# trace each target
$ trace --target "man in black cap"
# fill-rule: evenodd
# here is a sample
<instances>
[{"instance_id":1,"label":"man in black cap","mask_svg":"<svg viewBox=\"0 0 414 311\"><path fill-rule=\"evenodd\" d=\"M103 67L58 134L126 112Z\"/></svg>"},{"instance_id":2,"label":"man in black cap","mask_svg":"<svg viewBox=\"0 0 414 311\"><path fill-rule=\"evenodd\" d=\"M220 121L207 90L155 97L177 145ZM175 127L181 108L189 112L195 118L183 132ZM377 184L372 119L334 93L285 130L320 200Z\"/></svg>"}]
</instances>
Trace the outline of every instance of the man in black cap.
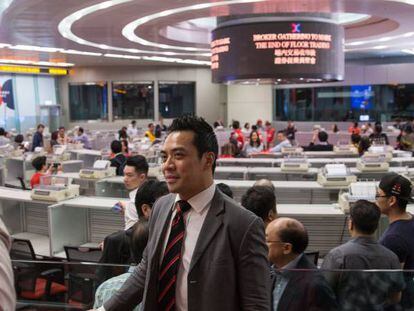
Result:
<instances>
[{"instance_id":1,"label":"man in black cap","mask_svg":"<svg viewBox=\"0 0 414 311\"><path fill-rule=\"evenodd\" d=\"M387 216L390 224L388 228L383 234L379 242L397 255L401 264L402 269L409 270L414 270L414 218L406 209L408 202L413 202L411 195L412 187L410 181L404 177L395 173L388 173L381 179L376 197L378 207L380 207L381 213ZM404 309L414 308L414 288L413 273L404 272L404 277L406 284L406 289L402 292L401 305Z\"/></svg>"}]
</instances>

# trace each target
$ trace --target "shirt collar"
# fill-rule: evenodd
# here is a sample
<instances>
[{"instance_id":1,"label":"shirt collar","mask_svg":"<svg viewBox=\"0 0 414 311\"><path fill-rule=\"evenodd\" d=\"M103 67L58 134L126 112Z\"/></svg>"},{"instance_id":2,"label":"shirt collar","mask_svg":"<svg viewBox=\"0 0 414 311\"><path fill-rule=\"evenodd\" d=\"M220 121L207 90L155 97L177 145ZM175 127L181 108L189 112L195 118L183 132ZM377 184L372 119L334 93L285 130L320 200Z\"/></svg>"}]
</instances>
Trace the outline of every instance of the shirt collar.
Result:
<instances>
[{"instance_id":1,"label":"shirt collar","mask_svg":"<svg viewBox=\"0 0 414 311\"><path fill-rule=\"evenodd\" d=\"M298 263L302 257L303 256L303 252L302 254L298 255L295 259L291 261L283 267L281 268L284 269L295 269Z\"/></svg>"},{"instance_id":2,"label":"shirt collar","mask_svg":"<svg viewBox=\"0 0 414 311\"><path fill-rule=\"evenodd\" d=\"M215 193L216 184L213 182L209 187L192 197L188 200L187 201L191 206L197 213L201 213L204 209L212 200ZM179 193L175 198L175 202L181 200Z\"/></svg>"},{"instance_id":3,"label":"shirt collar","mask_svg":"<svg viewBox=\"0 0 414 311\"><path fill-rule=\"evenodd\" d=\"M135 202L136 192L137 194L138 188L135 188L135 189L129 192L129 197L131 201Z\"/></svg>"}]
</instances>

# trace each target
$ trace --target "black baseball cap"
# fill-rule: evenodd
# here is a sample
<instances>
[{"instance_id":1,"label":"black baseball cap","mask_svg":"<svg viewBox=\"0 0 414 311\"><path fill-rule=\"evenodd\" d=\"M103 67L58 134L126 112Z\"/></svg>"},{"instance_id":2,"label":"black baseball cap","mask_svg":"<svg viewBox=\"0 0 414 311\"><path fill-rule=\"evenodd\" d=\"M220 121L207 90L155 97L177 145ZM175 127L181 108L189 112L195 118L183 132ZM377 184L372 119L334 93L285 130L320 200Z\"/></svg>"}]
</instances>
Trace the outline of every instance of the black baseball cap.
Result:
<instances>
[{"instance_id":1,"label":"black baseball cap","mask_svg":"<svg viewBox=\"0 0 414 311\"><path fill-rule=\"evenodd\" d=\"M396 173L388 173L383 176L379 184L379 188L384 191L386 195L393 196L405 201L410 202L414 202L411 196L412 186L410 181L406 178Z\"/></svg>"}]
</instances>

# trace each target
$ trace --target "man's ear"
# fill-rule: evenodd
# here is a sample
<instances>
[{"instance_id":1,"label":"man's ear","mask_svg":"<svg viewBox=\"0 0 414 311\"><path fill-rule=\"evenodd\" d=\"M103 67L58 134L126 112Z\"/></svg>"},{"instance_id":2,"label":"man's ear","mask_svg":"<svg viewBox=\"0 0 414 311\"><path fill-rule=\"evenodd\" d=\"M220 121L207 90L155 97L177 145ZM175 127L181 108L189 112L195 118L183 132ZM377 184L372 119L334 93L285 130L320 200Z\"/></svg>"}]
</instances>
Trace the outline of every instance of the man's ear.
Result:
<instances>
[{"instance_id":1,"label":"man's ear","mask_svg":"<svg viewBox=\"0 0 414 311\"><path fill-rule=\"evenodd\" d=\"M292 253L292 244L290 243L284 243L283 248L283 252L286 256L287 255Z\"/></svg>"},{"instance_id":2,"label":"man's ear","mask_svg":"<svg viewBox=\"0 0 414 311\"><path fill-rule=\"evenodd\" d=\"M145 219L148 219L149 218L151 214L152 208L151 206L147 204L143 204L142 206L141 204L141 208L142 214L143 214Z\"/></svg>"},{"instance_id":3,"label":"man's ear","mask_svg":"<svg viewBox=\"0 0 414 311\"><path fill-rule=\"evenodd\" d=\"M215 159L215 154L212 152L207 152L205 156L206 158L206 164L210 167L212 167L214 163Z\"/></svg>"}]
</instances>

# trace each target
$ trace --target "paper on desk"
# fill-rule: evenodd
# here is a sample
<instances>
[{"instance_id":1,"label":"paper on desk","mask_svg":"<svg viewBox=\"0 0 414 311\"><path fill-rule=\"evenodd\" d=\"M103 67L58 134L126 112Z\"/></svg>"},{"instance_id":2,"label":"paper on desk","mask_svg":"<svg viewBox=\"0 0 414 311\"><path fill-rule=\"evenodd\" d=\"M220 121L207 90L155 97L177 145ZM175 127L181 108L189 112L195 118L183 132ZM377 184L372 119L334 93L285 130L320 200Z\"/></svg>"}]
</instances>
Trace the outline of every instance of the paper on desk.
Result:
<instances>
[{"instance_id":1,"label":"paper on desk","mask_svg":"<svg viewBox=\"0 0 414 311\"><path fill-rule=\"evenodd\" d=\"M98 160L94 162L93 168L96 169L105 169L110 166L110 162L106 160Z\"/></svg>"},{"instance_id":2,"label":"paper on desk","mask_svg":"<svg viewBox=\"0 0 414 311\"><path fill-rule=\"evenodd\" d=\"M347 170L345 165L343 164L328 164L324 167L326 168L327 175L336 176L346 176L347 174Z\"/></svg>"}]
</instances>

